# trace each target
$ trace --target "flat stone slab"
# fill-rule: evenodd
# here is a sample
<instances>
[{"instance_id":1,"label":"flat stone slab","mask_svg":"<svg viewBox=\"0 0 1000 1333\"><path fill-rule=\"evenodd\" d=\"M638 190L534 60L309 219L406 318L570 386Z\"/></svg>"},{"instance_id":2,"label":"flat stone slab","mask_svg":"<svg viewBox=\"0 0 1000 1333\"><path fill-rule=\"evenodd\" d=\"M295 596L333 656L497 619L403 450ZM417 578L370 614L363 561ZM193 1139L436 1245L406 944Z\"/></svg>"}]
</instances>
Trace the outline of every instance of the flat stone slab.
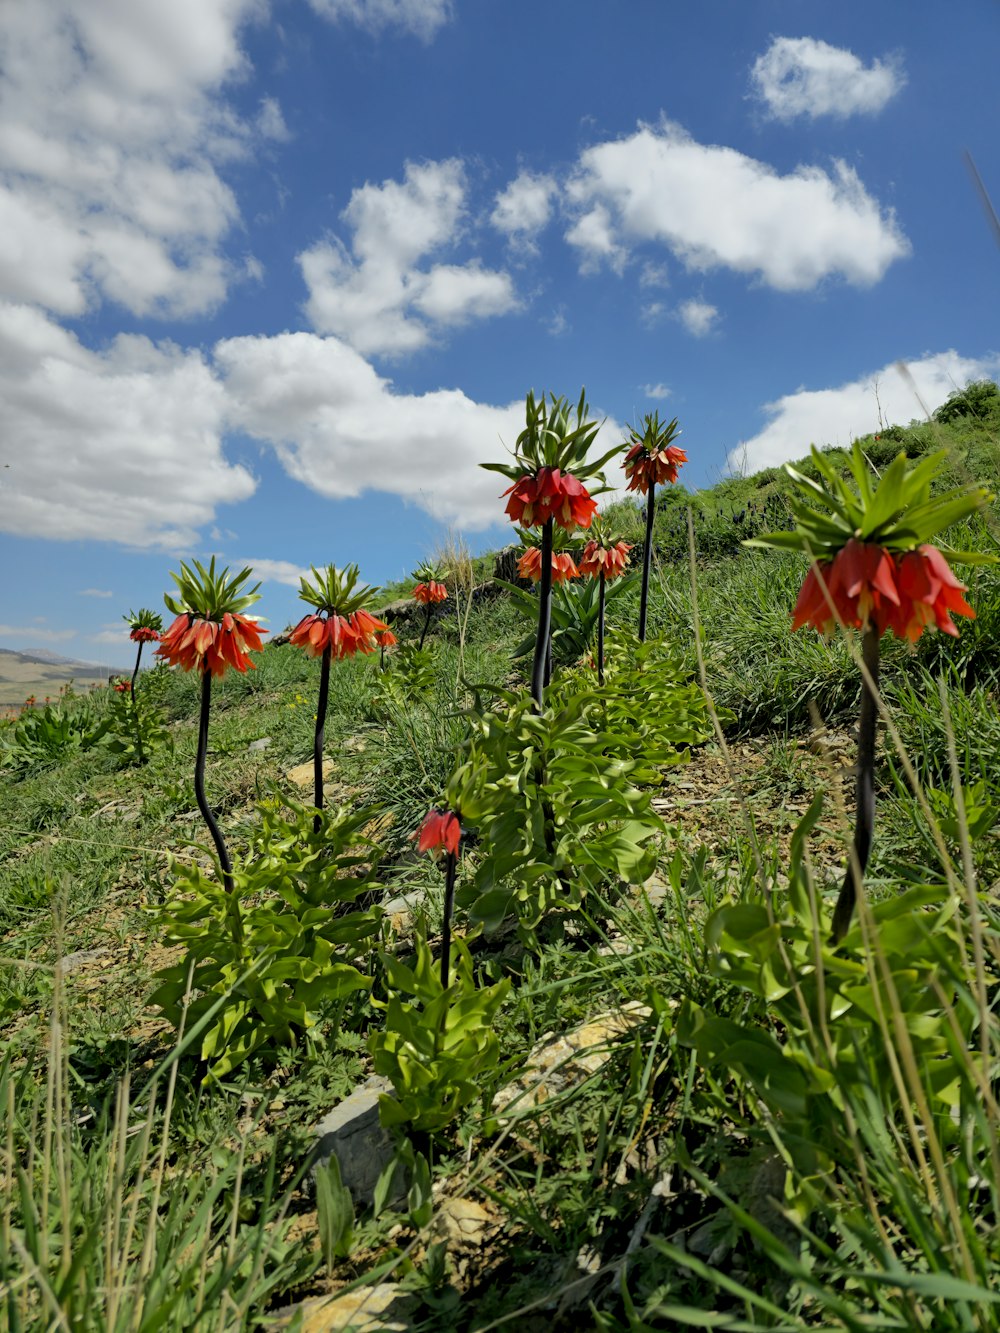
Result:
<instances>
[{"instance_id":1,"label":"flat stone slab","mask_svg":"<svg viewBox=\"0 0 1000 1333\"><path fill-rule=\"evenodd\" d=\"M313 1170L324 1165L335 1155L339 1163L342 1183L350 1191L356 1207L371 1207L378 1178L394 1157L394 1142L380 1124L378 1112L379 1095L392 1091L390 1080L372 1075L329 1112L315 1129L316 1139L312 1155ZM387 1201L391 1205L405 1198L406 1189L405 1182L398 1180Z\"/></svg>"},{"instance_id":2,"label":"flat stone slab","mask_svg":"<svg viewBox=\"0 0 1000 1333\"><path fill-rule=\"evenodd\" d=\"M286 1328L294 1324L299 1333L336 1333L341 1330L348 1330L352 1333L405 1333L414 1326L411 1319L420 1303L412 1293L404 1292L394 1283L380 1283L373 1286L329 1297L313 1298L281 1313L278 1327Z\"/></svg>"}]
</instances>

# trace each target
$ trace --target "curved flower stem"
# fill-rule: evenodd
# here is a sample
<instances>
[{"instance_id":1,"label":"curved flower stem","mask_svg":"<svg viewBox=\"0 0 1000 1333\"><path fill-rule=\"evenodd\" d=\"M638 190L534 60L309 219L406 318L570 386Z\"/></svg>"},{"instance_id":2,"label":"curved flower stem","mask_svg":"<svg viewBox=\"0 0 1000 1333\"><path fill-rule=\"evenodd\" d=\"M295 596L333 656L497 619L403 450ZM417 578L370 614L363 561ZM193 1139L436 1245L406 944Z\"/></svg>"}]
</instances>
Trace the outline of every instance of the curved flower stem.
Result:
<instances>
[{"instance_id":1,"label":"curved flower stem","mask_svg":"<svg viewBox=\"0 0 1000 1333\"><path fill-rule=\"evenodd\" d=\"M141 766L147 762L143 747L141 731L136 694L137 679L143 646L141 639L138 643L136 659L131 679L130 690L131 704L136 740L136 754L138 762Z\"/></svg>"},{"instance_id":2,"label":"curved flower stem","mask_svg":"<svg viewBox=\"0 0 1000 1333\"><path fill-rule=\"evenodd\" d=\"M426 615L421 635L418 646L418 651L422 650L427 632L429 627L432 615L432 605L429 601L426 605Z\"/></svg>"},{"instance_id":3,"label":"curved flower stem","mask_svg":"<svg viewBox=\"0 0 1000 1333\"><path fill-rule=\"evenodd\" d=\"M196 799L199 810L211 834L222 871L224 888L232 896L234 886L232 865L224 839L206 799L204 785L204 774L207 749L211 691L211 672L207 669L202 669L202 680L198 741L194 782Z\"/></svg>"},{"instance_id":4,"label":"curved flower stem","mask_svg":"<svg viewBox=\"0 0 1000 1333\"><path fill-rule=\"evenodd\" d=\"M328 643L322 654L319 691L314 738L313 762L314 770L314 801L317 811L313 823L313 834L319 834L322 824L321 812L324 806L323 757L325 725L328 702L331 655L331 648Z\"/></svg>"},{"instance_id":5,"label":"curved flower stem","mask_svg":"<svg viewBox=\"0 0 1000 1333\"><path fill-rule=\"evenodd\" d=\"M441 986L446 990L449 984L451 929L454 906L455 885L457 865L457 853L447 852L445 858L445 893L443 914L441 960Z\"/></svg>"},{"instance_id":6,"label":"curved flower stem","mask_svg":"<svg viewBox=\"0 0 1000 1333\"><path fill-rule=\"evenodd\" d=\"M552 550L553 546L553 519L549 518L542 528L541 563L539 590L539 618L535 644L531 682L531 690L537 712L541 712L543 704L546 667L548 657L551 627Z\"/></svg>"},{"instance_id":7,"label":"curved flower stem","mask_svg":"<svg viewBox=\"0 0 1000 1333\"><path fill-rule=\"evenodd\" d=\"M874 783L877 706L874 692L878 687L880 647L880 632L870 624L864 630L862 646L863 663L866 669L863 680L860 712L856 785L856 819L853 845L845 878L834 911L830 942L836 946L847 932L860 891L870 852L874 825L875 805Z\"/></svg>"},{"instance_id":8,"label":"curved flower stem","mask_svg":"<svg viewBox=\"0 0 1000 1333\"><path fill-rule=\"evenodd\" d=\"M599 573L599 595L597 637L597 664L599 685L604 685L604 647L605 625L606 581L604 570L602 568Z\"/></svg>"},{"instance_id":9,"label":"curved flower stem","mask_svg":"<svg viewBox=\"0 0 1000 1333\"><path fill-rule=\"evenodd\" d=\"M653 540L653 527L655 515L655 482L650 482L647 493L646 530L643 563L639 616L638 635L640 642L645 642L646 634L648 602L648 592Z\"/></svg>"}]
</instances>

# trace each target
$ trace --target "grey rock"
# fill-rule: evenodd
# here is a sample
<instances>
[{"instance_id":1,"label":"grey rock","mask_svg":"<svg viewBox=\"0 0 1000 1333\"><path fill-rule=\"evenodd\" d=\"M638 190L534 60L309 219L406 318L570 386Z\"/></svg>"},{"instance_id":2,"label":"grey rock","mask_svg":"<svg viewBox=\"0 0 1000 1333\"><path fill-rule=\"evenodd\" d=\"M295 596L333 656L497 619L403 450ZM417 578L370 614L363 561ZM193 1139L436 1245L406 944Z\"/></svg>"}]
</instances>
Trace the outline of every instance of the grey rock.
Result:
<instances>
[{"instance_id":1,"label":"grey rock","mask_svg":"<svg viewBox=\"0 0 1000 1333\"><path fill-rule=\"evenodd\" d=\"M372 1075L326 1115L316 1128L316 1139L312 1156L313 1170L327 1164L332 1156L337 1156L343 1185L348 1188L357 1207L370 1206L373 1202L375 1188L380 1176L395 1156L392 1139L379 1123L378 1102L381 1094L393 1090L388 1079ZM408 1184L399 1171L387 1201L392 1206L404 1201Z\"/></svg>"},{"instance_id":2,"label":"grey rock","mask_svg":"<svg viewBox=\"0 0 1000 1333\"><path fill-rule=\"evenodd\" d=\"M65 956L59 961L63 974L69 974L94 961L107 955L109 950L102 948L75 951Z\"/></svg>"},{"instance_id":3,"label":"grey rock","mask_svg":"<svg viewBox=\"0 0 1000 1333\"><path fill-rule=\"evenodd\" d=\"M250 743L247 749L251 752L262 751L270 747L272 743L272 738L268 736L264 736Z\"/></svg>"}]
</instances>

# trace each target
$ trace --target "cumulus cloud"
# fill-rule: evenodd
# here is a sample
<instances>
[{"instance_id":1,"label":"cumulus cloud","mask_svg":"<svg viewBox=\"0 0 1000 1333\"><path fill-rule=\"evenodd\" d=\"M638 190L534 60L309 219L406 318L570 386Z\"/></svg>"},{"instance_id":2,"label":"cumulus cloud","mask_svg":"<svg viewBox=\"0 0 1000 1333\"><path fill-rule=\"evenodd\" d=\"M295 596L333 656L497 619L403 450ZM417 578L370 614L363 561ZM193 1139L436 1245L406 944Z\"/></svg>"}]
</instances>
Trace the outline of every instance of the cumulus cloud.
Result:
<instances>
[{"instance_id":1,"label":"cumulus cloud","mask_svg":"<svg viewBox=\"0 0 1000 1333\"><path fill-rule=\"evenodd\" d=\"M286 124L279 102L271 97L265 97L261 101L256 123L259 131L264 138L279 142L286 142L291 138L291 134Z\"/></svg>"},{"instance_id":2,"label":"cumulus cloud","mask_svg":"<svg viewBox=\"0 0 1000 1333\"><path fill-rule=\"evenodd\" d=\"M670 396L672 390L662 382L654 384L647 384L643 386L643 392L647 398L655 401L659 400L663 400Z\"/></svg>"},{"instance_id":3,"label":"cumulus cloud","mask_svg":"<svg viewBox=\"0 0 1000 1333\"><path fill-rule=\"evenodd\" d=\"M403 182L370 183L354 191L342 217L354 234L350 250L335 237L320 243L297 257L310 294L305 310L316 330L340 337L364 354L400 355L419 349L431 340L435 329L499 315L519 305L509 274L487 269L476 259L465 265L441 264L419 267L428 256L456 240L465 212L466 183L461 162L453 160L406 165Z\"/></svg>"},{"instance_id":4,"label":"cumulus cloud","mask_svg":"<svg viewBox=\"0 0 1000 1333\"><path fill-rule=\"evenodd\" d=\"M298 566L288 561L265 558L244 558L240 557L231 563L238 568L251 567L253 571L253 580L268 583L276 583L299 588L302 577L310 577L311 572L308 568Z\"/></svg>"},{"instance_id":5,"label":"cumulus cloud","mask_svg":"<svg viewBox=\"0 0 1000 1333\"><path fill-rule=\"evenodd\" d=\"M115 593L111 590L105 590L93 588L88 588L80 591L78 595L83 596L107 599L114 597Z\"/></svg>"},{"instance_id":6,"label":"cumulus cloud","mask_svg":"<svg viewBox=\"0 0 1000 1333\"><path fill-rule=\"evenodd\" d=\"M751 87L772 118L789 121L802 116L815 119L821 116L844 118L857 114L876 114L904 87L906 79L897 59L875 60L868 67L852 52L813 38L777 37L751 68Z\"/></svg>"},{"instance_id":7,"label":"cumulus cloud","mask_svg":"<svg viewBox=\"0 0 1000 1333\"><path fill-rule=\"evenodd\" d=\"M995 376L1000 367L1000 357L968 358L950 350L905 363L920 398L915 397L912 385L895 362L849 383L833 388L816 390L800 389L764 406L763 412L770 418L764 430L731 452L727 461L731 471L750 473L807 455L811 444L847 446L853 438L878 430L876 388L884 422L902 424L923 416L922 401L930 411L939 406L954 389L973 379Z\"/></svg>"},{"instance_id":8,"label":"cumulus cloud","mask_svg":"<svg viewBox=\"0 0 1000 1333\"><path fill-rule=\"evenodd\" d=\"M537 250L536 237L550 221L557 186L553 176L522 172L497 195L490 219L493 226L505 235L513 247L532 254Z\"/></svg>"},{"instance_id":9,"label":"cumulus cloud","mask_svg":"<svg viewBox=\"0 0 1000 1333\"><path fill-rule=\"evenodd\" d=\"M0 298L39 304L62 316L79 316L103 298L113 300L138 315L190 316L216 306L223 298L230 275L222 244L239 214L234 196L217 167L246 149L254 132L239 122L221 96L225 85L245 68L238 38L241 27L263 9L259 0L34 0L30 4L6 6L0 39Z\"/></svg>"},{"instance_id":10,"label":"cumulus cloud","mask_svg":"<svg viewBox=\"0 0 1000 1333\"><path fill-rule=\"evenodd\" d=\"M684 302L677 308L676 315L687 331L696 337L705 337L711 332L718 318L719 312L714 305L698 299L691 299Z\"/></svg>"},{"instance_id":11,"label":"cumulus cloud","mask_svg":"<svg viewBox=\"0 0 1000 1333\"><path fill-rule=\"evenodd\" d=\"M226 395L199 352L154 344L142 336L120 336L104 352L93 352L34 308L0 303L0 437L6 466L0 473L0 530L14 535L55 539L90 539L172 550L193 544L200 526L212 520L217 505L248 499L255 489L255 479L242 467L228 464L220 447Z\"/></svg>"},{"instance_id":12,"label":"cumulus cloud","mask_svg":"<svg viewBox=\"0 0 1000 1333\"><path fill-rule=\"evenodd\" d=\"M565 238L579 250L584 270L606 263L620 272L635 242L664 244L689 270L706 271L722 267L753 275L777 290L808 290L835 274L860 287L877 283L891 263L909 253L910 247L891 210L885 212L867 192L854 170L842 161L834 162L830 172L805 165L786 175L731 148L698 143L676 124L665 122L657 127L642 125L629 137L596 145L584 151L565 194L578 215Z\"/></svg>"},{"instance_id":13,"label":"cumulus cloud","mask_svg":"<svg viewBox=\"0 0 1000 1333\"><path fill-rule=\"evenodd\" d=\"M482 461L502 461L525 423L523 401L498 406L476 402L455 388L419 394L400 394L359 355L339 339L301 332L269 337L239 337L220 342L214 352L229 396L232 425L273 447L290 476L329 498L348 499L369 491L387 492L419 505L438 520L472 531L504 520L500 495L508 483L477 466ZM619 425L608 421L600 432L602 442L624 437Z\"/></svg>"},{"instance_id":14,"label":"cumulus cloud","mask_svg":"<svg viewBox=\"0 0 1000 1333\"><path fill-rule=\"evenodd\" d=\"M398 28L411 33L428 42L440 27L452 19L453 9L452 0L308 0L316 14L334 21L350 21L374 34L378 34L389 28Z\"/></svg>"}]
</instances>

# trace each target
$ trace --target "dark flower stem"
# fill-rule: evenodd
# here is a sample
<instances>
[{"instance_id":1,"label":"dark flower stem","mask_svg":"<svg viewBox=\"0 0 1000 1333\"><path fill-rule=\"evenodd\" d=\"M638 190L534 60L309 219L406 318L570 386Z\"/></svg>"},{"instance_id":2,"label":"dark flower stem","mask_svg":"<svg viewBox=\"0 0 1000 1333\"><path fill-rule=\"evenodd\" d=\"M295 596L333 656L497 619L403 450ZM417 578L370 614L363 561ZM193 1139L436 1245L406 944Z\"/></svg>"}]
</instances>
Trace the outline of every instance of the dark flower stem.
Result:
<instances>
[{"instance_id":1,"label":"dark flower stem","mask_svg":"<svg viewBox=\"0 0 1000 1333\"><path fill-rule=\"evenodd\" d=\"M325 721L328 704L331 655L331 648L328 643L324 649L321 661L320 681L314 737L314 801L317 811L313 823L313 834L319 834L322 824L322 812L324 805L323 756L325 733Z\"/></svg>"},{"instance_id":2,"label":"dark flower stem","mask_svg":"<svg viewBox=\"0 0 1000 1333\"><path fill-rule=\"evenodd\" d=\"M869 857L873 833L875 809L875 790L874 786L877 709L874 690L878 689L880 648L880 632L870 624L863 633L862 652L866 673L863 679L860 711L856 787L856 819L853 846L845 878L834 911L830 942L835 945L841 941L849 928Z\"/></svg>"},{"instance_id":3,"label":"dark flower stem","mask_svg":"<svg viewBox=\"0 0 1000 1333\"><path fill-rule=\"evenodd\" d=\"M545 681L551 629L552 550L553 546L553 519L549 518L542 528L541 563L539 590L539 619L534 652L531 690L537 712L541 712L543 706Z\"/></svg>"},{"instance_id":4,"label":"dark flower stem","mask_svg":"<svg viewBox=\"0 0 1000 1333\"><path fill-rule=\"evenodd\" d=\"M653 540L653 527L655 515L655 482L651 481L648 488L647 497L646 529L640 602L638 633L640 642L645 642L646 634L648 602L648 592Z\"/></svg>"},{"instance_id":5,"label":"dark flower stem","mask_svg":"<svg viewBox=\"0 0 1000 1333\"><path fill-rule=\"evenodd\" d=\"M139 640L137 648L137 653L130 686L131 706L135 728L136 748L136 756L139 764L141 765L147 762L143 746L136 694L137 679L143 646L143 642Z\"/></svg>"},{"instance_id":6,"label":"dark flower stem","mask_svg":"<svg viewBox=\"0 0 1000 1333\"><path fill-rule=\"evenodd\" d=\"M597 637L597 664L599 685L604 685L604 647L605 625L606 581L604 570L602 568L599 573L599 595Z\"/></svg>"},{"instance_id":7,"label":"dark flower stem","mask_svg":"<svg viewBox=\"0 0 1000 1333\"><path fill-rule=\"evenodd\" d=\"M212 677L209 669L203 668L202 675L199 728L194 784L197 805L212 837L222 872L225 891L232 896L234 885L231 862L226 845L213 813L206 800L204 785L204 774L207 751Z\"/></svg>"},{"instance_id":8,"label":"dark flower stem","mask_svg":"<svg viewBox=\"0 0 1000 1333\"><path fill-rule=\"evenodd\" d=\"M422 650L431 619L432 615L432 605L429 601L426 605L426 615L417 651Z\"/></svg>"},{"instance_id":9,"label":"dark flower stem","mask_svg":"<svg viewBox=\"0 0 1000 1333\"><path fill-rule=\"evenodd\" d=\"M447 852L445 856L445 891L442 932L441 967L441 981L443 989L447 989L449 984L451 937L452 920L454 908L455 884L458 858L456 853Z\"/></svg>"}]
</instances>

